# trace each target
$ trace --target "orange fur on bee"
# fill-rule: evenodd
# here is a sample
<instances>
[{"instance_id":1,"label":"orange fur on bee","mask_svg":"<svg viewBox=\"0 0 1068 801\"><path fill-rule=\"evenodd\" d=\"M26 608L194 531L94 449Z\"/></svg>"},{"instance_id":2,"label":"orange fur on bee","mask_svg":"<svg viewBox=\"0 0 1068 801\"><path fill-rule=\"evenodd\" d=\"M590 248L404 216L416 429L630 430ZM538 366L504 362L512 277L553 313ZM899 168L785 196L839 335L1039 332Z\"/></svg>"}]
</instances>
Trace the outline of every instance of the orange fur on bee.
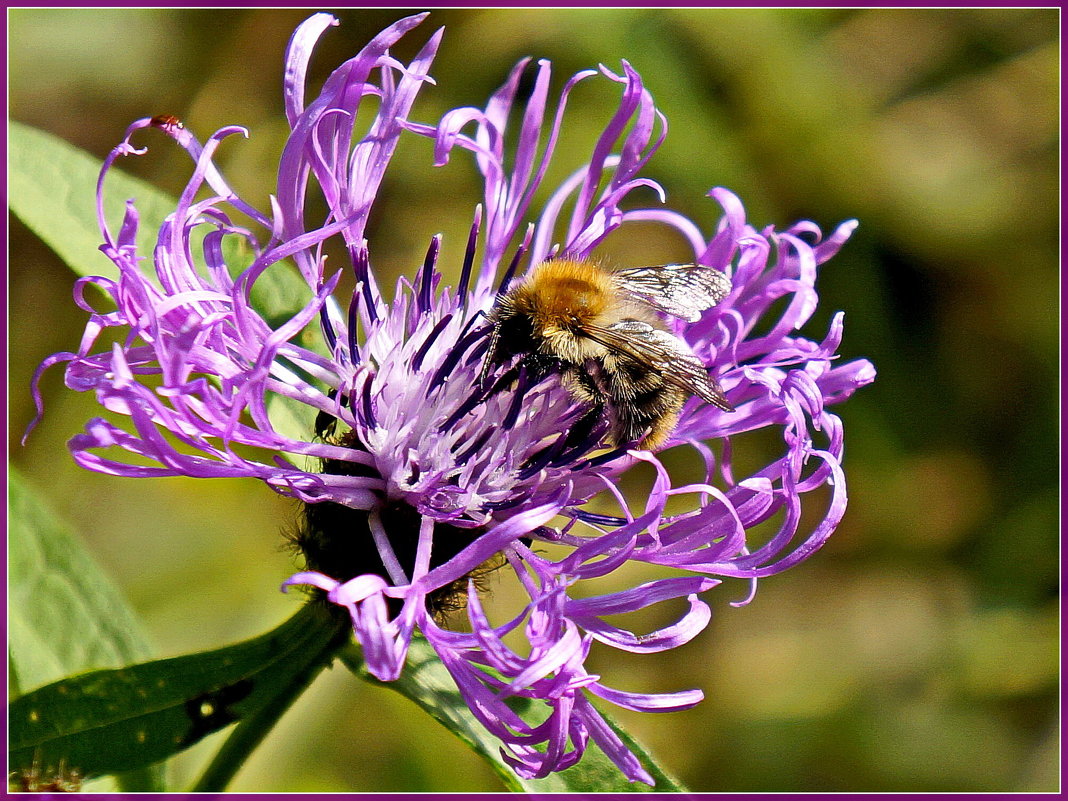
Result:
<instances>
[{"instance_id":1,"label":"orange fur on bee","mask_svg":"<svg viewBox=\"0 0 1068 801\"><path fill-rule=\"evenodd\" d=\"M613 300L615 289L609 273L595 263L561 260L541 263L517 291L515 299L517 307L531 314L540 325L590 322L603 313Z\"/></svg>"}]
</instances>

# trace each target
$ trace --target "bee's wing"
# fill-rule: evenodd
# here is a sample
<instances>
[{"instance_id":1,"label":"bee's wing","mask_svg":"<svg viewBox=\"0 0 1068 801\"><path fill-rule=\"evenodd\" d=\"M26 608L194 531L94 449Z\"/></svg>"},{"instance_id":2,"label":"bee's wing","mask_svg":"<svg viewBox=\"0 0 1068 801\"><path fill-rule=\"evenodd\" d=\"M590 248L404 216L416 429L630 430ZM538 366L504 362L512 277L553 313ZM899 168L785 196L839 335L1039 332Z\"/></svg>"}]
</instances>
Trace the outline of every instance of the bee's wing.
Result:
<instances>
[{"instance_id":1,"label":"bee's wing","mask_svg":"<svg viewBox=\"0 0 1068 801\"><path fill-rule=\"evenodd\" d=\"M703 311L714 306L724 299L731 291L731 281L724 273L709 267L691 264L672 264L659 266L631 268L619 270L612 273L620 290L669 315L691 322L698 320Z\"/></svg>"},{"instance_id":2,"label":"bee's wing","mask_svg":"<svg viewBox=\"0 0 1068 801\"><path fill-rule=\"evenodd\" d=\"M734 409L716 380L710 376L701 361L685 350L677 338L642 321L632 320L623 320L604 327L591 326L586 329L586 334L614 352L621 353L628 358L657 372L669 383L696 395L703 400L729 412Z\"/></svg>"}]
</instances>

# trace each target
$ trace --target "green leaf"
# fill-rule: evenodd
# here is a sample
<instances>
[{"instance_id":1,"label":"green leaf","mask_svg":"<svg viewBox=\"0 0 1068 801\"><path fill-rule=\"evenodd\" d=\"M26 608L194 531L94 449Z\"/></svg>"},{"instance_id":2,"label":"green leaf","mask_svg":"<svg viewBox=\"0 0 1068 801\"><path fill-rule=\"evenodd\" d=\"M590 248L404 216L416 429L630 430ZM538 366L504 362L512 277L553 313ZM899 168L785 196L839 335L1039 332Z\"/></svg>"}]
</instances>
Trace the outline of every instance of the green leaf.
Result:
<instances>
[{"instance_id":1,"label":"green leaf","mask_svg":"<svg viewBox=\"0 0 1068 801\"><path fill-rule=\"evenodd\" d=\"M103 240L96 217L95 192L102 161L49 133L12 121L9 125L8 197L10 210L44 241L78 276L99 275L114 278L118 276L114 264L98 250ZM160 225L177 206L177 198L115 168L107 174L104 196L104 215L113 231L117 231L124 217L126 200L135 200L140 219L137 237L138 254L147 258L141 263L149 270ZM270 266L252 287L252 306L274 327L293 316L311 297L311 291L292 263L280 262ZM251 263L252 253L246 241L235 235L224 237L222 251L233 276ZM151 148L169 142L162 134L156 143L146 132L146 140Z\"/></svg>"},{"instance_id":2,"label":"green leaf","mask_svg":"<svg viewBox=\"0 0 1068 801\"><path fill-rule=\"evenodd\" d=\"M267 707L280 714L279 698L293 699L334 657L334 653L350 636L349 620L318 603L310 604L269 634L219 650L151 662L116 670L96 671L60 681L17 699L9 707L9 769L25 771L35 764L42 772L55 772L60 764L86 778L148 766L178 752L234 722L251 719Z\"/></svg>"},{"instance_id":3,"label":"green leaf","mask_svg":"<svg viewBox=\"0 0 1068 801\"><path fill-rule=\"evenodd\" d=\"M98 250L103 238L98 227L94 198L101 160L50 134L12 121L9 130L9 203L11 210L80 276L97 275L116 278L116 266ZM118 169L110 170L105 185L105 215L113 230L117 230L125 213L125 201L135 199L140 218L137 240L138 253L147 257L141 264L149 271L159 226L177 206L176 198ZM313 293L292 263L284 261L271 265L251 287L251 305L273 329L281 326L309 302ZM314 415L302 404L272 395L268 405L279 432L299 440L309 436ZM233 277L249 266L254 256L246 240L234 234L223 238L223 256ZM301 335L299 344L324 354L325 348L317 326L311 326ZM198 244L191 247L195 258L203 259ZM202 232L193 237L196 244Z\"/></svg>"},{"instance_id":4,"label":"green leaf","mask_svg":"<svg viewBox=\"0 0 1068 801\"><path fill-rule=\"evenodd\" d=\"M579 764L543 779L531 780L520 778L501 757L499 740L490 734L472 715L450 675L428 642L422 637L413 638L402 677L393 682L380 682L368 673L354 646L341 651L342 661L357 675L370 683L393 689L413 701L489 762L508 789L518 792L538 793L643 792L685 792L684 788L655 762L650 755L615 723L606 717L609 724L639 758L656 782L655 788L640 782L630 782L599 748L589 747ZM515 699L522 704L525 699Z\"/></svg>"},{"instance_id":5,"label":"green leaf","mask_svg":"<svg viewBox=\"0 0 1068 801\"><path fill-rule=\"evenodd\" d=\"M94 668L122 665L147 658L152 653L138 620L110 578L100 568L68 525L61 520L13 467L9 466L9 546L8 621L10 682L13 695L70 674ZM154 769L120 777L120 787L126 791L164 791L162 770Z\"/></svg>"},{"instance_id":6,"label":"green leaf","mask_svg":"<svg viewBox=\"0 0 1068 801\"><path fill-rule=\"evenodd\" d=\"M10 209L79 275L100 275L117 278L117 268L98 249L103 240L96 219L95 192L102 161L51 134L10 120L9 125L8 196ZM139 254L152 254L159 225L176 206L174 198L139 179L112 170L108 175L104 205L106 218L115 231L122 222L126 200L136 198L141 220L137 240ZM161 135L159 145L168 141Z\"/></svg>"},{"instance_id":7,"label":"green leaf","mask_svg":"<svg viewBox=\"0 0 1068 801\"><path fill-rule=\"evenodd\" d=\"M300 402L278 394L270 394L267 399L267 410L272 425L279 434L298 441L306 440L311 437L314 425L314 409ZM292 455L287 457L300 468L314 472L318 470L311 457Z\"/></svg>"},{"instance_id":8,"label":"green leaf","mask_svg":"<svg viewBox=\"0 0 1068 801\"><path fill-rule=\"evenodd\" d=\"M636 789L640 790L653 789L657 792L685 793L689 791L679 780L667 773L664 767L640 744L613 719L601 710L601 715L629 749L637 755L656 783L654 788L648 788L644 785L638 785ZM594 770L599 770L606 766L614 770L619 770L598 751L602 758L600 768L594 766L584 779L575 778L574 791L597 791L605 785L596 780ZM577 772L581 765L569 770Z\"/></svg>"},{"instance_id":9,"label":"green leaf","mask_svg":"<svg viewBox=\"0 0 1068 801\"><path fill-rule=\"evenodd\" d=\"M136 617L110 578L100 569L68 525L59 519L15 469L9 466L9 655L16 684L23 692L68 675L93 668L116 667L149 658L151 650Z\"/></svg>"}]
</instances>

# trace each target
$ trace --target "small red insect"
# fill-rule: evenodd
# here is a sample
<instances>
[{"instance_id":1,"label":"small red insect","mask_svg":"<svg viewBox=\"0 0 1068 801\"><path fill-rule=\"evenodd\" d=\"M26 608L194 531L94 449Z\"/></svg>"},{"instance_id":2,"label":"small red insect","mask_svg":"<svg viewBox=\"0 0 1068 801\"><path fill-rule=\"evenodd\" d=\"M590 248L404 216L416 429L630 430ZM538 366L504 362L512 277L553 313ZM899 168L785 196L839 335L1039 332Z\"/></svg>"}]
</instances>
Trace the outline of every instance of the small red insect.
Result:
<instances>
[{"instance_id":1,"label":"small red insect","mask_svg":"<svg viewBox=\"0 0 1068 801\"><path fill-rule=\"evenodd\" d=\"M164 130L175 129L181 129L185 127L180 119L170 114L155 115L151 120L151 125Z\"/></svg>"}]
</instances>

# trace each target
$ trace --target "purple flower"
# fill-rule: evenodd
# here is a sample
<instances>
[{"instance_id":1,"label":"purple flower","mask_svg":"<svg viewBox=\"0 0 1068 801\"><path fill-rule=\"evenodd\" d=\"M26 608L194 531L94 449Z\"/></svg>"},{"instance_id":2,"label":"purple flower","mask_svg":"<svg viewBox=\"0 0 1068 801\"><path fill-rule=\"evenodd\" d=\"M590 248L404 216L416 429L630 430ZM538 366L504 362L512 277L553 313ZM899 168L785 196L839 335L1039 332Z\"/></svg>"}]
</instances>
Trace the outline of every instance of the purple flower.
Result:
<instances>
[{"instance_id":1,"label":"purple flower","mask_svg":"<svg viewBox=\"0 0 1068 801\"><path fill-rule=\"evenodd\" d=\"M318 96L305 105L305 74L316 41L336 20L317 13L295 31L286 56L285 111L292 131L279 161L277 192L264 212L241 200L214 164L215 151L240 127L223 128L201 145L188 129L165 117L136 121L105 162L97 193L118 157L145 153L129 144L134 131L155 126L186 149L196 166L150 257L134 245L139 216L132 201L117 235L99 214L105 254L119 267L119 278L82 278L74 297L91 315L78 352L54 354L38 370L65 361L67 386L94 391L102 407L130 421L125 429L99 417L69 443L75 460L88 469L123 476L251 476L304 503L306 521L295 538L309 568L285 581L324 589L328 600L348 609L370 673L387 682L399 676L414 632L431 642L478 720L501 740L504 757L523 777L541 777L578 762L591 737L630 780L653 781L592 705L590 695L632 710L664 711L691 707L703 698L699 689L660 696L612 689L584 667L594 642L641 654L686 644L707 625L711 611L699 595L729 576L757 581L811 556L835 529L846 507L842 421L827 409L875 378L869 361L836 362L844 323L840 312L819 342L797 333L817 308L816 272L847 240L857 223L845 222L825 239L811 222L780 231L750 227L740 200L723 188L709 193L725 214L711 235L669 208L634 208L629 196L636 189L666 193L641 172L666 135L666 123L634 68L585 70L552 94L550 63L519 63L484 108L456 108L431 125L409 117L443 32L434 33L411 63L400 63L387 50L427 15L397 21L331 74ZM664 447L693 448L705 464L704 480L678 486L655 453L635 448L605 449L597 437L567 437L585 410L554 375L536 381L511 372L483 387L478 380L487 347L485 315L518 270L552 258L592 258L603 239L633 221L658 222L680 233L693 251L693 262L731 276L731 295L695 323L667 322L720 383L734 412L690 398ZM437 164L468 150L485 182L457 287L440 287L438 236L431 239L425 262L386 299L376 280L365 228L399 139L432 138ZM532 202L555 151L572 88L589 80L622 97L590 154L539 208ZM285 268L294 263L306 288L300 311L273 327L250 302L257 284ZM479 577L494 567L512 570L530 599L515 619L492 621L479 600ZM768 428L781 436L781 455L749 476L734 475L732 436ZM633 561L665 566L671 576L592 598L572 588ZM673 625L635 634L605 618L682 597L689 608ZM656 476L642 507L634 510L618 489L620 475L644 461ZM342 273L326 266L326 241L340 240L357 284L351 299L333 294ZM279 429L272 414L282 398L308 408L305 436ZM817 490L826 505L811 529L801 530L802 500ZM91 282L112 299L114 310L96 311L82 291ZM779 527L759 548L748 543L749 530L774 518ZM534 700L542 715L522 718L506 703L512 695ZM329 216L312 222L307 201L314 185L326 200ZM447 617L465 607L470 631L449 629ZM296 344L310 326L322 333L320 349ZM235 263L233 242L247 245L251 259ZM115 329L114 346L96 346L105 328ZM513 630L524 634L522 650L504 643ZM534 72L529 91L519 92L527 71Z\"/></svg>"}]
</instances>

